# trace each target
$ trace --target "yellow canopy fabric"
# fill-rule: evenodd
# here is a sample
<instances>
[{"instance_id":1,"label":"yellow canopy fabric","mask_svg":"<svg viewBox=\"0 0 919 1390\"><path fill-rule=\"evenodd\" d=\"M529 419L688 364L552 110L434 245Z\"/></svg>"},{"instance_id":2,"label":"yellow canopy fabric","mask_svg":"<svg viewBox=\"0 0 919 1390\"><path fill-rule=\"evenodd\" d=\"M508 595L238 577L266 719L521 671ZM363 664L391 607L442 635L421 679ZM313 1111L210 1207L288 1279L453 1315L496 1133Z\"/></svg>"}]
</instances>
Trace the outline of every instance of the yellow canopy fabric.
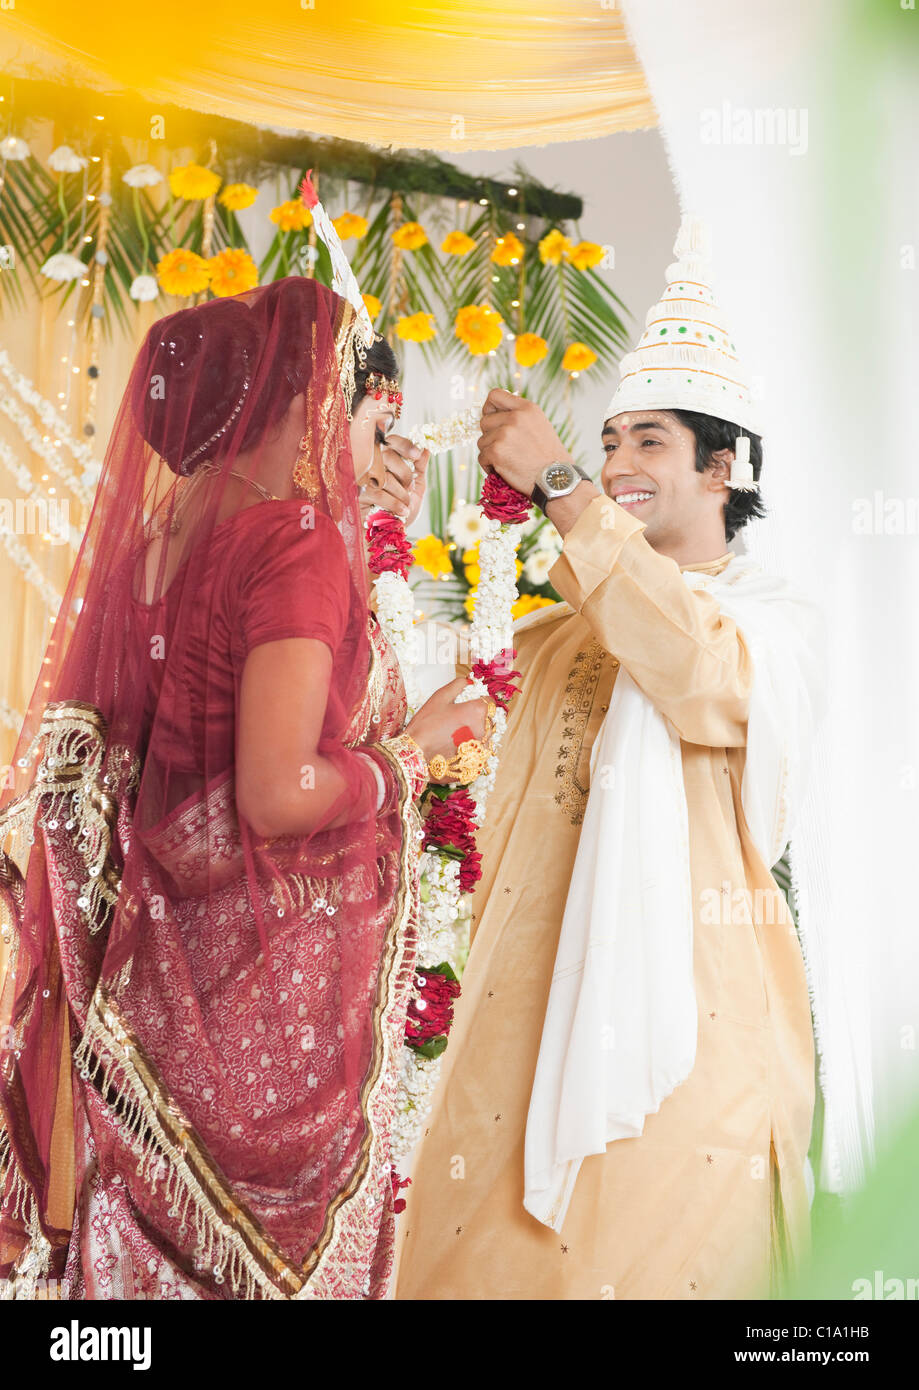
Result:
<instances>
[{"instance_id":1,"label":"yellow canopy fabric","mask_svg":"<svg viewBox=\"0 0 919 1390\"><path fill-rule=\"evenodd\" d=\"M59 0L31 0L4 13L5 52L12 60L17 37L64 61L76 73L91 74L99 86L133 88L150 101L176 104L248 122L390 146L454 151L507 148L597 137L658 124L644 77L614 0L605 8L602 0L480 0L425 5L408 0L280 0L160 1L154 7L101 0L93 7L62 7Z\"/></svg>"}]
</instances>

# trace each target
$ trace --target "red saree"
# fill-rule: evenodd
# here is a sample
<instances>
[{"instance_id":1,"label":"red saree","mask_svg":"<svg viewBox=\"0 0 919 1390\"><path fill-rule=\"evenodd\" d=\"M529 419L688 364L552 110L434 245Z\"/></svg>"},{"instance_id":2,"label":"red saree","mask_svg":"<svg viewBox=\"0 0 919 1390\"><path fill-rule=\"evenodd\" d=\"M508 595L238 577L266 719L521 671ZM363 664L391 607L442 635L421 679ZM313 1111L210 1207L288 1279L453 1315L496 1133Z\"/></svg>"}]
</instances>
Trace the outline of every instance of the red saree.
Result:
<instances>
[{"instance_id":1,"label":"red saree","mask_svg":"<svg viewBox=\"0 0 919 1390\"><path fill-rule=\"evenodd\" d=\"M369 610L359 513L339 376L347 376L353 326L350 306L311 281L288 280L230 302L214 301L155 324L141 352L112 438L93 515L49 650L52 672L21 740L16 773L27 783L0 813L0 837L19 831L19 853L0 856L0 887L12 949L0 1007L8 1041L0 1070L0 1273L8 1296L31 1296L39 1277L60 1277L62 1297L75 1299L376 1298L384 1296L392 1257L393 1207L389 1145L398 1064L414 961L418 831L410 753L398 736L407 712L397 664ZM344 790L310 834L261 839L237 812L234 780L241 678L248 653L263 643L306 637L327 644L333 675L318 751L344 781ZM309 499L265 500L230 490L230 479L259 479L293 437L311 465ZM150 407L150 385L163 376L163 406Z\"/></svg>"}]
</instances>

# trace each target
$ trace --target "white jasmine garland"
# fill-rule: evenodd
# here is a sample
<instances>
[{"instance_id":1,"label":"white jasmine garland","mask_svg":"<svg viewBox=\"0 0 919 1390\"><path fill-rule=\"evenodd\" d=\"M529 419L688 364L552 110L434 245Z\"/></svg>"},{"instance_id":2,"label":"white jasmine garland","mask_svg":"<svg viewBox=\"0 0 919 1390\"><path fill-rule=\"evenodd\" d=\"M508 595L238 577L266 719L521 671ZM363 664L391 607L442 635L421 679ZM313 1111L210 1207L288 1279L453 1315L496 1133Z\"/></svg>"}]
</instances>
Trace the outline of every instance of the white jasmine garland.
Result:
<instances>
[{"instance_id":1,"label":"white jasmine garland","mask_svg":"<svg viewBox=\"0 0 919 1390\"><path fill-rule=\"evenodd\" d=\"M23 403L31 408L43 424L84 468L99 468L91 446L75 438L67 423L50 402L36 390L31 381L14 367L5 349L0 349L0 372ZM29 439L30 444L40 453L39 446ZM58 475L63 477L58 464ZM90 493L87 502L93 501Z\"/></svg>"},{"instance_id":2,"label":"white jasmine garland","mask_svg":"<svg viewBox=\"0 0 919 1390\"><path fill-rule=\"evenodd\" d=\"M479 555L480 577L471 624L470 645L473 661L490 661L513 645L512 605L516 599L516 554L524 528L522 524L506 524L485 517L479 507L464 506L460 527L469 525L468 510L474 510L480 536ZM460 949L459 930L469 918L471 895L460 893L458 861L433 849L424 852L421 859L421 900L419 904L417 965L422 969L446 962L456 971ZM398 1166L408 1158L419 1140L433 1101L444 1056L428 1060L405 1044L399 1081L391 1160ZM475 823L481 827L498 766L498 751L506 729L507 713L498 705L494 718L493 749L487 769L467 789L475 805ZM473 678L459 696L457 703L489 696L484 681Z\"/></svg>"},{"instance_id":3,"label":"white jasmine garland","mask_svg":"<svg viewBox=\"0 0 919 1390\"><path fill-rule=\"evenodd\" d=\"M0 395L0 411L15 424L25 442L45 463L50 471L69 488L84 507L89 509L92 503L94 483L86 481L88 473L98 479L99 465L91 455L86 463L86 470L80 478L64 461L61 450L55 448L50 440L46 441L19 404L10 396Z\"/></svg>"}]
</instances>

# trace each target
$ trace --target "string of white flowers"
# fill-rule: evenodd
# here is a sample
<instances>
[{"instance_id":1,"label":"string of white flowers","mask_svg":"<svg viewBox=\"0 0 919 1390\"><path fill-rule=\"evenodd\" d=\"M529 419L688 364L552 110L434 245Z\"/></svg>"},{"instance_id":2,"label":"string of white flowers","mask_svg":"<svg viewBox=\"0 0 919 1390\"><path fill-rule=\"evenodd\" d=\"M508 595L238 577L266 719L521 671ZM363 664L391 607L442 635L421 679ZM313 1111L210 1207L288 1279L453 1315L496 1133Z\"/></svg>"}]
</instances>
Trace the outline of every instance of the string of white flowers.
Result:
<instances>
[{"instance_id":1,"label":"string of white flowers","mask_svg":"<svg viewBox=\"0 0 919 1390\"><path fill-rule=\"evenodd\" d=\"M478 437L481 432L482 401L480 401L465 410L454 414L440 421L423 423L412 428L408 436L413 443L429 450L432 456L469 443Z\"/></svg>"},{"instance_id":2,"label":"string of white flowers","mask_svg":"<svg viewBox=\"0 0 919 1390\"><path fill-rule=\"evenodd\" d=\"M56 615L63 597L55 590L24 546L19 542L13 533L0 522L0 539L12 561L23 574L26 580L35 587L43 599L52 616Z\"/></svg>"},{"instance_id":3,"label":"string of white flowers","mask_svg":"<svg viewBox=\"0 0 919 1390\"><path fill-rule=\"evenodd\" d=\"M7 381L21 401L32 409L44 425L85 469L98 473L98 465L91 446L75 437L64 419L53 406L34 386L28 378L14 367L6 350L0 349L0 373ZM92 490L77 479L74 490L88 506L92 500ZM52 449L51 453L56 459L56 451ZM38 435L39 445L44 443ZM80 495L80 488L85 495Z\"/></svg>"},{"instance_id":4,"label":"string of white flowers","mask_svg":"<svg viewBox=\"0 0 919 1390\"><path fill-rule=\"evenodd\" d=\"M88 510L92 503L94 486L100 471L98 463L94 460L85 470L82 478L65 462L62 451L42 435L19 404L11 396L3 395L0 399L0 409L16 426L25 442L43 461L56 478L71 490L81 504Z\"/></svg>"},{"instance_id":5,"label":"string of white flowers","mask_svg":"<svg viewBox=\"0 0 919 1390\"><path fill-rule=\"evenodd\" d=\"M24 721L24 716L18 711L11 707L5 699L0 696L0 723L18 735Z\"/></svg>"},{"instance_id":6,"label":"string of white flowers","mask_svg":"<svg viewBox=\"0 0 919 1390\"><path fill-rule=\"evenodd\" d=\"M30 469L17 457L11 447L4 441L0 441L0 461L12 477L20 490L28 498L36 498L39 505L44 501L46 506L58 499L47 496L35 481ZM82 537L80 530L68 522L67 529L69 544L74 550L79 549Z\"/></svg>"},{"instance_id":7,"label":"string of white flowers","mask_svg":"<svg viewBox=\"0 0 919 1390\"><path fill-rule=\"evenodd\" d=\"M405 688L409 719L420 705L420 694L416 672L419 661L418 633L415 627L415 613L414 596L408 582L395 572L386 570L376 578L373 590L377 617L386 636L397 655Z\"/></svg>"},{"instance_id":8,"label":"string of white flowers","mask_svg":"<svg viewBox=\"0 0 919 1390\"><path fill-rule=\"evenodd\" d=\"M480 576L471 623L470 648L473 661L490 661L513 644L512 606L517 597L516 556L524 526L483 519L484 530L479 549ZM421 855L421 900L419 904L418 966L431 967L447 961L455 973L461 946L460 933L468 921L472 894L461 892L458 861L431 849ZM406 1044L403 1048L393 1133L392 1157L397 1166L403 1164L421 1138L423 1126L430 1113L444 1057L426 1058ZM506 714L499 705L495 712L492 752L486 771L466 788L475 804L475 823L481 827L498 766L498 752L506 727ZM456 702L488 697L487 686L479 679L470 680Z\"/></svg>"}]
</instances>

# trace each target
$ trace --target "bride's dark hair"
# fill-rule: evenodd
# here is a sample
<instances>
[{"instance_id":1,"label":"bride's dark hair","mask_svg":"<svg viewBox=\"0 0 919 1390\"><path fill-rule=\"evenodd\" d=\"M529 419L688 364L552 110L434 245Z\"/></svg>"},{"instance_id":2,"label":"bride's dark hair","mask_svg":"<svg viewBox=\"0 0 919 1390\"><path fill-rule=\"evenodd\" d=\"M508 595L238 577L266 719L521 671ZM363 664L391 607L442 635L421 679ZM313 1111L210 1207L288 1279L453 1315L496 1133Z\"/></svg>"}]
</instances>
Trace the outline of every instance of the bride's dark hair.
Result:
<instances>
[{"instance_id":1,"label":"bride's dark hair","mask_svg":"<svg viewBox=\"0 0 919 1390\"><path fill-rule=\"evenodd\" d=\"M399 376L399 365L391 346L385 338L380 337L366 351L365 365L361 367L358 358L355 370L355 390L350 407L352 414L365 394L367 377L372 373L379 373L391 380Z\"/></svg>"}]
</instances>

